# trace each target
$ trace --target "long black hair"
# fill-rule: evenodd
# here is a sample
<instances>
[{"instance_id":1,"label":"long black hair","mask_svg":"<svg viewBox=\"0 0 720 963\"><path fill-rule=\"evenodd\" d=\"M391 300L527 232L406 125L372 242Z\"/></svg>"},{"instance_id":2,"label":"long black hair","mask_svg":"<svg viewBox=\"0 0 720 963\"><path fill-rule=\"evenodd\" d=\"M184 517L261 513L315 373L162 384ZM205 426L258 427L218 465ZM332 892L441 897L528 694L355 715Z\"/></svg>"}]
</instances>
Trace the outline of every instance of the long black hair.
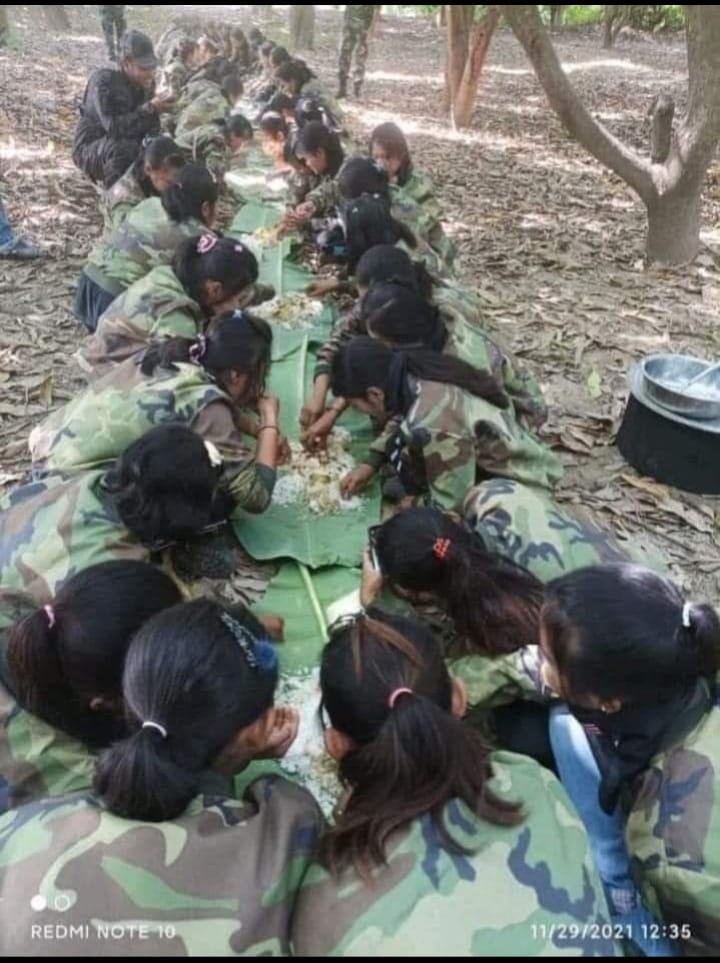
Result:
<instances>
[{"instance_id":1,"label":"long black hair","mask_svg":"<svg viewBox=\"0 0 720 963\"><path fill-rule=\"evenodd\" d=\"M392 217L389 200L380 196L366 195L343 206L342 219L348 253L349 268L353 273L360 259L370 250L379 245L394 245L403 241L410 249L417 248L417 240L411 230L405 225Z\"/></svg>"},{"instance_id":2,"label":"long black hair","mask_svg":"<svg viewBox=\"0 0 720 963\"><path fill-rule=\"evenodd\" d=\"M175 182L166 189L162 196L162 204L169 217L178 224L191 219L203 220L203 205L208 204L212 205L216 204L219 196L218 186L209 171L204 167L197 165L186 165L181 170Z\"/></svg>"},{"instance_id":3,"label":"long black hair","mask_svg":"<svg viewBox=\"0 0 720 963\"><path fill-rule=\"evenodd\" d=\"M359 286L368 289L378 283L399 281L429 300L433 294L435 283L422 262L413 261L403 249L389 243L370 248L360 259L355 270L355 280Z\"/></svg>"},{"instance_id":4,"label":"long black hair","mask_svg":"<svg viewBox=\"0 0 720 963\"><path fill-rule=\"evenodd\" d=\"M291 83L295 85L297 89L295 93L300 94L304 86L316 77L305 62L297 59L290 59L281 63L277 68L275 74L276 80L283 83Z\"/></svg>"},{"instance_id":5,"label":"long black hair","mask_svg":"<svg viewBox=\"0 0 720 963\"><path fill-rule=\"evenodd\" d=\"M697 604L685 606L685 598L676 585L666 578L638 565L616 564L585 569L571 573L546 586L542 620L545 637L561 677L569 691L564 695L580 700L590 695L604 700L617 699L631 705L654 705L688 683L703 677L714 680L720 668L720 621L715 610L709 605Z\"/></svg>"},{"instance_id":6,"label":"long black hair","mask_svg":"<svg viewBox=\"0 0 720 963\"><path fill-rule=\"evenodd\" d=\"M250 383L247 390L247 398L255 401L264 390L271 359L273 334L271 326L264 320L243 311L234 311L222 315L213 322L207 333L196 339L175 338L153 344L146 351L141 364L142 373L151 377L159 367L168 367L178 363L194 363L201 367L221 385L226 372L237 371L250 375Z\"/></svg>"},{"instance_id":7,"label":"long black hair","mask_svg":"<svg viewBox=\"0 0 720 963\"><path fill-rule=\"evenodd\" d=\"M340 872L351 862L364 878L370 875L373 868L386 862L386 846L392 834L421 816L430 815L442 846L454 853L466 852L449 836L444 819L446 805L455 799L464 803L473 814L494 825L512 826L522 822L520 807L497 798L487 786L492 776L489 752L478 732L452 715L452 686L441 648L427 627L418 622L372 610L353 624L337 629L323 653L321 669L322 700L334 729L350 738L355 746L340 761L340 774L352 791L344 811L321 843L321 860L331 871Z\"/></svg>"},{"instance_id":8,"label":"long black hair","mask_svg":"<svg viewBox=\"0 0 720 963\"><path fill-rule=\"evenodd\" d=\"M214 463L203 440L189 428L178 424L169 424L153 428L125 451L105 477L104 488L112 499L121 521L138 541L150 549L192 538L211 526L226 521L233 510L232 498L221 488L222 467Z\"/></svg>"},{"instance_id":9,"label":"long black hair","mask_svg":"<svg viewBox=\"0 0 720 963\"><path fill-rule=\"evenodd\" d=\"M214 281L222 285L224 294L228 299L237 295L257 282L259 274L258 261L250 249L239 241L228 238L218 238L209 234L191 238L182 243L176 253L173 265L174 272L190 297L203 307L205 299L205 284Z\"/></svg>"},{"instance_id":10,"label":"long black hair","mask_svg":"<svg viewBox=\"0 0 720 963\"><path fill-rule=\"evenodd\" d=\"M297 154L301 159L309 154L317 154L321 149L325 153L328 164L327 176L336 177L342 166L345 158L344 150L339 136L319 121L310 121L299 132L296 147Z\"/></svg>"},{"instance_id":11,"label":"long black hair","mask_svg":"<svg viewBox=\"0 0 720 963\"><path fill-rule=\"evenodd\" d=\"M543 586L533 575L511 561L487 552L479 536L471 532L448 515L435 508L415 508L402 513L387 522L377 531L376 550L384 573L393 587L416 593L431 593L439 600L453 620L459 637L458 654L479 653L492 656L509 653L538 642L540 615L543 602Z\"/></svg>"},{"instance_id":12,"label":"long black hair","mask_svg":"<svg viewBox=\"0 0 720 963\"><path fill-rule=\"evenodd\" d=\"M133 636L148 619L179 602L182 598L178 587L168 575L149 564L131 561L112 561L92 567L74 576L63 585L50 606L40 608L12 628L8 635L7 661L13 680L14 693L21 707L93 748L105 747L125 732L122 714L108 705L99 710L90 709L91 700L101 697L107 704L121 700L121 681L126 652Z\"/></svg>"},{"instance_id":13,"label":"long black hair","mask_svg":"<svg viewBox=\"0 0 720 963\"><path fill-rule=\"evenodd\" d=\"M202 777L238 733L255 722L272 707L278 675L277 656L262 627L245 608L230 609L214 601L200 600L170 609L149 621L137 634L127 654L123 683L128 725L133 735L104 752L96 766L95 789L109 810L122 818L154 822L170 821L181 815L200 790Z\"/></svg>"},{"instance_id":14,"label":"long black hair","mask_svg":"<svg viewBox=\"0 0 720 963\"><path fill-rule=\"evenodd\" d=\"M387 175L383 168L369 158L361 156L357 156L348 159L343 165L338 175L337 182L339 194L343 200L351 202L365 195L377 195L387 198L389 194L389 183Z\"/></svg>"},{"instance_id":15,"label":"long black hair","mask_svg":"<svg viewBox=\"0 0 720 963\"><path fill-rule=\"evenodd\" d=\"M384 341L397 348L425 348L442 353L448 342L448 331L437 307L422 297L412 287L398 281L374 284L367 295L362 305L362 316L370 336Z\"/></svg>"},{"instance_id":16,"label":"long black hair","mask_svg":"<svg viewBox=\"0 0 720 963\"><path fill-rule=\"evenodd\" d=\"M150 179L145 172L146 166L153 170L158 170L163 167L179 170L185 166L185 158L180 148L171 137L163 135L146 139L143 150L137 159L133 167L135 178L141 186L146 197L156 196L156 192Z\"/></svg>"},{"instance_id":17,"label":"long black hair","mask_svg":"<svg viewBox=\"0 0 720 963\"><path fill-rule=\"evenodd\" d=\"M460 359L428 350L414 350L403 352L395 352L382 343L371 338L357 337L339 351L334 358L331 385L334 396L350 399L365 399L370 388L382 388L387 396L394 369L402 367L402 375L411 375L420 380L436 382L457 387L504 409L509 406L508 398L491 374L474 368Z\"/></svg>"}]
</instances>

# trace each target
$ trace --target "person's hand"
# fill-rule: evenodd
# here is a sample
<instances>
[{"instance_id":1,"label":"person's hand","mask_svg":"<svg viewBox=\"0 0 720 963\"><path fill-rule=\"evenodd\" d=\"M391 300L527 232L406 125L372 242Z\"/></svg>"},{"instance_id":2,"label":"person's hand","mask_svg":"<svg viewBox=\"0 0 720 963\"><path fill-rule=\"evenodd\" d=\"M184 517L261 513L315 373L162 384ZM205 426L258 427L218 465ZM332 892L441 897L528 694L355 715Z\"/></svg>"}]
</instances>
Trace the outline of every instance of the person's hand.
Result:
<instances>
[{"instance_id":1,"label":"person's hand","mask_svg":"<svg viewBox=\"0 0 720 963\"><path fill-rule=\"evenodd\" d=\"M361 604L365 609L371 606L382 592L385 582L383 575L375 569L372 559L372 555L369 548L366 548L363 558L363 564L360 597Z\"/></svg>"},{"instance_id":2,"label":"person's hand","mask_svg":"<svg viewBox=\"0 0 720 963\"><path fill-rule=\"evenodd\" d=\"M278 442L278 465L287 466L292 463L292 451L290 443L286 437L281 435Z\"/></svg>"},{"instance_id":3,"label":"person's hand","mask_svg":"<svg viewBox=\"0 0 720 963\"><path fill-rule=\"evenodd\" d=\"M151 107L158 115L169 111L177 102L176 97L170 93L164 93L156 96L150 101Z\"/></svg>"},{"instance_id":4,"label":"person's hand","mask_svg":"<svg viewBox=\"0 0 720 963\"><path fill-rule=\"evenodd\" d=\"M375 469L366 463L357 467L342 480L340 486L342 498L347 501L366 488L373 478L375 474Z\"/></svg>"},{"instance_id":5,"label":"person's hand","mask_svg":"<svg viewBox=\"0 0 720 963\"><path fill-rule=\"evenodd\" d=\"M312 201L307 201L297 206L294 213L297 220L301 223L306 223L311 220L316 210L315 205Z\"/></svg>"},{"instance_id":6,"label":"person's hand","mask_svg":"<svg viewBox=\"0 0 720 963\"><path fill-rule=\"evenodd\" d=\"M311 283L306 289L306 293L309 297L316 298L322 298L338 290L339 286L339 281L335 278L318 278Z\"/></svg>"},{"instance_id":7,"label":"person's hand","mask_svg":"<svg viewBox=\"0 0 720 963\"><path fill-rule=\"evenodd\" d=\"M280 642L284 641L284 636L285 624L283 619L279 617L270 615L258 616L258 620L265 629L268 634L269 638L276 642Z\"/></svg>"},{"instance_id":8,"label":"person's hand","mask_svg":"<svg viewBox=\"0 0 720 963\"><path fill-rule=\"evenodd\" d=\"M267 426L277 425L279 413L279 402L278 398L272 395L262 395L258 401L258 412L261 418L262 423L260 427Z\"/></svg>"},{"instance_id":9,"label":"person's hand","mask_svg":"<svg viewBox=\"0 0 720 963\"><path fill-rule=\"evenodd\" d=\"M273 710L273 718L272 723L266 734L264 744L256 746L252 759L281 759L286 755L297 737L300 723L299 711L286 707L278 707Z\"/></svg>"},{"instance_id":10,"label":"person's hand","mask_svg":"<svg viewBox=\"0 0 720 963\"><path fill-rule=\"evenodd\" d=\"M312 397L302 406L299 422L300 426L304 429L308 429L317 421L322 417L325 412L325 401Z\"/></svg>"},{"instance_id":11,"label":"person's hand","mask_svg":"<svg viewBox=\"0 0 720 963\"><path fill-rule=\"evenodd\" d=\"M312 423L303 434L301 440L304 447L307 451L323 451L327 449L327 440L335 425L336 417L334 410L330 409Z\"/></svg>"}]
</instances>

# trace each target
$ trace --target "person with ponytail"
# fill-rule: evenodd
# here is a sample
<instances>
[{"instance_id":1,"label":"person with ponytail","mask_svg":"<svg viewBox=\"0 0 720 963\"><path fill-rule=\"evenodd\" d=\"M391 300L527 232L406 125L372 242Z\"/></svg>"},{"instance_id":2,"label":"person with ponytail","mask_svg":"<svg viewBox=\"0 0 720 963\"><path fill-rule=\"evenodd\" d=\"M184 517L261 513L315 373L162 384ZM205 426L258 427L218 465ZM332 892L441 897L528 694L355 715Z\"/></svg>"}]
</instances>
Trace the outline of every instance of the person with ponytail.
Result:
<instances>
[{"instance_id":1,"label":"person with ponytail","mask_svg":"<svg viewBox=\"0 0 720 963\"><path fill-rule=\"evenodd\" d=\"M212 174L219 185L223 185L226 172L243 163L245 151L252 145L254 136L251 124L242 114L231 114L223 120L213 120L177 135L178 144L186 153L193 164L204 165Z\"/></svg>"},{"instance_id":2,"label":"person with ponytail","mask_svg":"<svg viewBox=\"0 0 720 963\"><path fill-rule=\"evenodd\" d=\"M99 319L115 299L158 266L171 264L179 246L184 240L214 227L219 190L216 182L204 167L188 165L182 168L175 181L165 190L160 198L149 198L135 207L116 230L109 232L92 251L81 276L75 298L75 315L91 333L95 331Z\"/></svg>"},{"instance_id":3,"label":"person with ponytail","mask_svg":"<svg viewBox=\"0 0 720 963\"><path fill-rule=\"evenodd\" d=\"M68 478L58 475L15 489L0 500L0 589L26 593L39 605L49 604L68 578L104 561L123 560L163 563L165 550L226 524L234 506L222 483L222 460L217 450L188 428L177 424L157 426L131 445L109 469L88 472Z\"/></svg>"},{"instance_id":4,"label":"person with ponytail","mask_svg":"<svg viewBox=\"0 0 720 963\"><path fill-rule=\"evenodd\" d=\"M559 460L516 420L505 392L490 374L476 369L459 359L425 350L395 352L372 338L357 338L339 352L334 361L331 387L336 398L345 398L352 407L382 422L397 420L392 432L385 431L364 462L342 481L343 497L350 497L364 488L385 463L397 472L407 497L427 496L443 508L455 509L480 478L502 477L550 490L563 474Z\"/></svg>"},{"instance_id":5,"label":"person with ponytail","mask_svg":"<svg viewBox=\"0 0 720 963\"><path fill-rule=\"evenodd\" d=\"M268 111L263 114L259 122L259 140L263 153L272 160L276 171L288 171L288 166L286 159L286 151L291 134L290 126L279 113Z\"/></svg>"},{"instance_id":6,"label":"person with ponytail","mask_svg":"<svg viewBox=\"0 0 720 963\"><path fill-rule=\"evenodd\" d=\"M56 898L72 894L62 912L62 924L84 936L72 943L74 956L93 958L107 953L107 931L112 933L113 952L132 957L140 941L149 957L173 955L207 957L289 955L290 928L295 899L319 838L323 817L309 792L277 774L259 776L239 794L233 778L256 759L280 759L294 742L300 720L296 711L273 704L278 677L278 656L261 625L243 606L229 607L204 598L162 612L144 624L128 649L122 685L128 733L97 759L93 791L35 803L0 819L3 859L0 868L0 924L4 952L21 956L34 952L36 927L58 922ZM52 891L46 889L49 869L52 875Z\"/></svg>"},{"instance_id":7,"label":"person with ponytail","mask_svg":"<svg viewBox=\"0 0 720 963\"><path fill-rule=\"evenodd\" d=\"M337 124L341 124L343 120L343 113L337 101L325 86L309 68L303 60L291 59L280 64L275 70L275 80L280 91L297 100L305 98L317 101L322 107L326 113L334 118Z\"/></svg>"},{"instance_id":8,"label":"person with ponytail","mask_svg":"<svg viewBox=\"0 0 720 963\"><path fill-rule=\"evenodd\" d=\"M172 266L158 267L132 286L116 300L100 319L97 330L76 357L88 380L92 382L107 375L115 366L145 350L151 342L175 337L193 339L204 333L213 318L234 310L242 310L267 298L270 291L258 287L258 262L250 249L238 241L205 233L186 240L178 248Z\"/></svg>"},{"instance_id":9,"label":"person with ponytail","mask_svg":"<svg viewBox=\"0 0 720 963\"><path fill-rule=\"evenodd\" d=\"M692 603L671 581L647 569L628 564L584 569L561 578L547 586L541 620L541 643L544 683L568 704L553 711L551 737L561 777L584 822L616 922L633 931L633 939L647 955L711 956L719 947L720 907L716 896L720 882L720 716L717 687L720 670L720 620L712 606ZM643 903L659 912L659 927Z\"/></svg>"},{"instance_id":10,"label":"person with ponytail","mask_svg":"<svg viewBox=\"0 0 720 963\"><path fill-rule=\"evenodd\" d=\"M100 564L75 575L64 584L51 603L39 608L29 597L0 591L0 625L7 626L0 634L0 783L5 789L0 795L0 812L32 801L89 787L92 783L92 752L105 747L126 734L122 704L121 681L126 652L133 635L150 617L181 602L180 589L166 573L143 562L119 561Z\"/></svg>"},{"instance_id":11,"label":"person with ponytail","mask_svg":"<svg viewBox=\"0 0 720 963\"><path fill-rule=\"evenodd\" d=\"M372 610L333 629L321 665L322 712L326 719L325 743L349 792L333 825L322 837L317 861L305 878L294 915L292 935L293 953L302 957L347 956L415 956L522 955L531 943L535 954L613 955L615 947L601 930L608 917L604 897L587 848L584 832L557 779L530 759L506 753L490 753L480 734L462 722L467 703L463 684L448 674L441 647L423 624ZM598 940L589 938L596 926Z\"/></svg>"},{"instance_id":12,"label":"person with ponytail","mask_svg":"<svg viewBox=\"0 0 720 963\"><path fill-rule=\"evenodd\" d=\"M216 319L207 333L193 340L180 338L152 344L143 355L120 364L36 428L29 439L35 477L91 471L107 466L154 425L170 423L186 424L217 451L222 467L222 480L235 505L254 514L268 509L274 488L281 446L277 399L264 394L272 350L272 330L268 323L245 312L231 312ZM248 447L246 433L258 438L255 454ZM242 412L254 411L252 419Z\"/></svg>"},{"instance_id":13,"label":"person with ponytail","mask_svg":"<svg viewBox=\"0 0 720 963\"><path fill-rule=\"evenodd\" d=\"M301 194L298 186L294 192L293 196L297 206L284 217L283 224L287 230L296 230L309 224L318 206L326 210L325 197L335 198L336 192L335 180L345 160L345 152L339 135L324 123L316 120L307 123L299 129L293 140L296 159L305 165L309 175L305 183L305 193Z\"/></svg>"},{"instance_id":14,"label":"person with ponytail","mask_svg":"<svg viewBox=\"0 0 720 963\"><path fill-rule=\"evenodd\" d=\"M148 198L160 196L174 181L179 171L186 163L180 147L168 136L159 136L154 138L148 138L142 152L123 177L105 192L101 206L105 224L105 231L117 229L128 214L140 203Z\"/></svg>"},{"instance_id":15,"label":"person with ponytail","mask_svg":"<svg viewBox=\"0 0 720 963\"><path fill-rule=\"evenodd\" d=\"M371 136L369 150L371 158L383 167L389 179L394 214L412 230L414 234L427 242L437 253L448 271L452 271L457 255L456 249L443 230L443 211L431 178L426 174L417 170L413 162L408 142L401 128L396 123L388 122L377 126Z\"/></svg>"}]
</instances>

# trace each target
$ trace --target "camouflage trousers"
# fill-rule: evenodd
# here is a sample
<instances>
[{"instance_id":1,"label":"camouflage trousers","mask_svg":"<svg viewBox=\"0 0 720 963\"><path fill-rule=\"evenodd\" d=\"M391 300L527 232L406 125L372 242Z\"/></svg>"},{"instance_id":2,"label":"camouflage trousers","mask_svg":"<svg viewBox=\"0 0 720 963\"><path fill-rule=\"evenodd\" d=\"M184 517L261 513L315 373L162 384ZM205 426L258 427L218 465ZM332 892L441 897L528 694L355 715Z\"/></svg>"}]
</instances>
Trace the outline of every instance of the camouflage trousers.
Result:
<instances>
[{"instance_id":1,"label":"camouflage trousers","mask_svg":"<svg viewBox=\"0 0 720 963\"><path fill-rule=\"evenodd\" d=\"M127 25L125 17L125 5L100 5L100 11L101 23L109 54L111 59L116 59L116 42L119 46L120 39L127 29Z\"/></svg>"},{"instance_id":2,"label":"camouflage trousers","mask_svg":"<svg viewBox=\"0 0 720 963\"><path fill-rule=\"evenodd\" d=\"M339 70L340 84L342 90L346 88L352 65L353 51L355 54L355 61L354 82L357 93L364 82L369 52L369 45L368 41L371 24L353 22L344 26L340 50Z\"/></svg>"}]
</instances>

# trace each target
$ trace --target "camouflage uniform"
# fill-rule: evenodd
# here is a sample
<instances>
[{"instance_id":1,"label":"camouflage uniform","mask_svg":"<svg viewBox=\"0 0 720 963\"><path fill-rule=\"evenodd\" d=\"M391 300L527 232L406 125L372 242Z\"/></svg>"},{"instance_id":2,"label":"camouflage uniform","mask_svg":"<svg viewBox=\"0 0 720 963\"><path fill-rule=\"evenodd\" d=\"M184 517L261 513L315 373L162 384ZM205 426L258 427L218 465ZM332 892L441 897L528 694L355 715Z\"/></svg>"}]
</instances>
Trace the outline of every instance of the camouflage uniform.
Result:
<instances>
[{"instance_id":1,"label":"camouflage uniform","mask_svg":"<svg viewBox=\"0 0 720 963\"><path fill-rule=\"evenodd\" d=\"M477 298L469 291L453 285L444 285L435 287L433 300L439 309L449 334L446 352L470 364L479 370L489 371L504 389L513 404L516 416L525 424L532 427L540 427L547 418L547 410L541 389L531 374L485 332L481 325L481 310ZM367 328L362 318L362 306L359 302L355 308L335 325L331 337L318 351L315 378L331 373L334 358L339 351L357 336L367 336Z\"/></svg>"},{"instance_id":2,"label":"camouflage uniform","mask_svg":"<svg viewBox=\"0 0 720 963\"><path fill-rule=\"evenodd\" d=\"M235 504L248 512L261 513L269 507L275 483L275 472L265 466L258 466L237 425L240 411L225 391L199 365L178 363L166 368L160 368L151 376L142 375L139 359L129 359L95 382L69 404L55 412L31 433L30 448L36 477L47 472L69 474L109 467L132 444L153 428L164 423L184 423L207 441L214 443L224 460L224 477Z\"/></svg>"},{"instance_id":3,"label":"camouflage uniform","mask_svg":"<svg viewBox=\"0 0 720 963\"><path fill-rule=\"evenodd\" d=\"M487 401L453 386L413 379L411 381L416 400L393 433L386 432L374 444L366 461L377 469L388 460L418 493L423 492L441 508L453 509L460 505L479 477L500 477L551 489L562 476L562 468L556 456L518 422L511 410L503 411Z\"/></svg>"},{"instance_id":4,"label":"camouflage uniform","mask_svg":"<svg viewBox=\"0 0 720 963\"><path fill-rule=\"evenodd\" d=\"M355 65L354 82L357 95L364 81L369 51L368 41L377 5L347 5L345 13L339 59L339 74L341 91L346 91L352 63L353 51L355 52Z\"/></svg>"},{"instance_id":5,"label":"camouflage uniform","mask_svg":"<svg viewBox=\"0 0 720 963\"><path fill-rule=\"evenodd\" d=\"M100 320L97 330L77 356L78 362L90 381L103 377L117 365L145 349L151 341L159 341L176 337L194 339L205 329L205 319L202 309L187 293L170 266L157 267L117 298Z\"/></svg>"},{"instance_id":6,"label":"camouflage uniform","mask_svg":"<svg viewBox=\"0 0 720 963\"><path fill-rule=\"evenodd\" d=\"M172 220L165 211L160 198L149 198L132 210L117 230L98 243L89 256L84 272L86 276L111 296L117 297L133 284L146 276L153 268L171 263L180 244L188 238L207 232L206 226L198 220L192 219L179 223Z\"/></svg>"},{"instance_id":7,"label":"camouflage uniform","mask_svg":"<svg viewBox=\"0 0 720 963\"><path fill-rule=\"evenodd\" d=\"M119 228L124 219L138 204L147 199L143 188L136 176L134 163L117 183L103 193L101 204L101 210L103 217L105 231L109 233Z\"/></svg>"},{"instance_id":8,"label":"camouflage uniform","mask_svg":"<svg viewBox=\"0 0 720 963\"><path fill-rule=\"evenodd\" d=\"M208 81L196 81L188 86L178 106L177 122L175 128L175 138L177 143L191 135L198 127L215 124L216 126L225 121L230 112L230 106L227 99L220 86Z\"/></svg>"},{"instance_id":9,"label":"camouflage uniform","mask_svg":"<svg viewBox=\"0 0 720 963\"><path fill-rule=\"evenodd\" d=\"M226 781L209 772L200 794L182 816L170 823L150 824L117 818L101 808L89 794L35 803L0 818L0 885L4 898L0 903L0 927L5 955L142 956L216 957L288 955L290 921L295 898L322 824L319 810L308 792L279 777L265 777L252 784L241 801L232 798ZM62 926L71 934L63 941L56 928ZM33 911L41 895L47 908Z\"/></svg>"},{"instance_id":10,"label":"camouflage uniform","mask_svg":"<svg viewBox=\"0 0 720 963\"><path fill-rule=\"evenodd\" d=\"M668 749L654 760L634 787L634 797L627 820L626 838L635 876L647 904L667 925L688 928L688 937L677 941L685 955L711 957L720 954L720 702L715 707L679 745Z\"/></svg>"},{"instance_id":11,"label":"camouflage uniform","mask_svg":"<svg viewBox=\"0 0 720 963\"><path fill-rule=\"evenodd\" d=\"M152 562L155 554L133 538L118 515L112 499L104 489L104 472L94 472L68 479L57 476L19 488L0 500L0 588L27 593L39 606L51 602L64 582L76 574L100 563L117 560Z\"/></svg>"},{"instance_id":12,"label":"camouflage uniform","mask_svg":"<svg viewBox=\"0 0 720 963\"><path fill-rule=\"evenodd\" d=\"M406 181L401 185L395 180L390 186L393 216L408 227L418 239L424 240L437 255L446 273L452 275L457 253L455 247L445 234L443 227L443 209L437 197L433 183L430 177L413 169Z\"/></svg>"},{"instance_id":13,"label":"camouflage uniform","mask_svg":"<svg viewBox=\"0 0 720 963\"><path fill-rule=\"evenodd\" d=\"M488 824L471 814L464 804L452 803L445 808L445 826L455 842L474 851L466 857L445 850L428 815L413 822L409 828L394 833L387 846L387 865L375 869L371 885L363 882L351 867L336 881L318 866L312 867L303 883L293 920L292 949L297 956L417 957L590 956L616 955L614 944L585 928L607 926L609 917L602 889L588 851L585 832L557 779L530 759L505 753L493 755L494 792L522 804L526 820L518 827L504 828Z\"/></svg>"},{"instance_id":14,"label":"camouflage uniform","mask_svg":"<svg viewBox=\"0 0 720 963\"><path fill-rule=\"evenodd\" d=\"M127 25L125 17L125 5L100 5L99 8L102 28L111 60L116 60L116 41L119 47L120 39L127 29Z\"/></svg>"},{"instance_id":15,"label":"camouflage uniform","mask_svg":"<svg viewBox=\"0 0 720 963\"><path fill-rule=\"evenodd\" d=\"M576 510L571 513L556 503L547 491L503 478L483 482L468 494L464 507L466 523L479 535L488 551L508 559L525 568L544 584L582 568L633 561L661 572L666 568L650 543L619 542L613 533L599 526L587 515Z\"/></svg>"},{"instance_id":16,"label":"camouflage uniform","mask_svg":"<svg viewBox=\"0 0 720 963\"><path fill-rule=\"evenodd\" d=\"M34 612L38 606L27 596L17 593L2 591L0 595L0 814L35 800L47 797L56 797L89 788L92 784L94 761L90 751L80 743L19 707L14 697L12 680L6 662L7 629Z\"/></svg>"},{"instance_id":17,"label":"camouflage uniform","mask_svg":"<svg viewBox=\"0 0 720 963\"><path fill-rule=\"evenodd\" d=\"M192 75L192 68L188 66L182 58L178 56L170 60L161 71L158 89L171 94L179 100Z\"/></svg>"},{"instance_id":18,"label":"camouflage uniform","mask_svg":"<svg viewBox=\"0 0 720 963\"><path fill-rule=\"evenodd\" d=\"M176 136L176 142L187 156L190 162L204 166L212 173L218 183L222 184L225 174L232 164L233 158L226 141L224 130L216 123L205 124Z\"/></svg>"}]
</instances>

